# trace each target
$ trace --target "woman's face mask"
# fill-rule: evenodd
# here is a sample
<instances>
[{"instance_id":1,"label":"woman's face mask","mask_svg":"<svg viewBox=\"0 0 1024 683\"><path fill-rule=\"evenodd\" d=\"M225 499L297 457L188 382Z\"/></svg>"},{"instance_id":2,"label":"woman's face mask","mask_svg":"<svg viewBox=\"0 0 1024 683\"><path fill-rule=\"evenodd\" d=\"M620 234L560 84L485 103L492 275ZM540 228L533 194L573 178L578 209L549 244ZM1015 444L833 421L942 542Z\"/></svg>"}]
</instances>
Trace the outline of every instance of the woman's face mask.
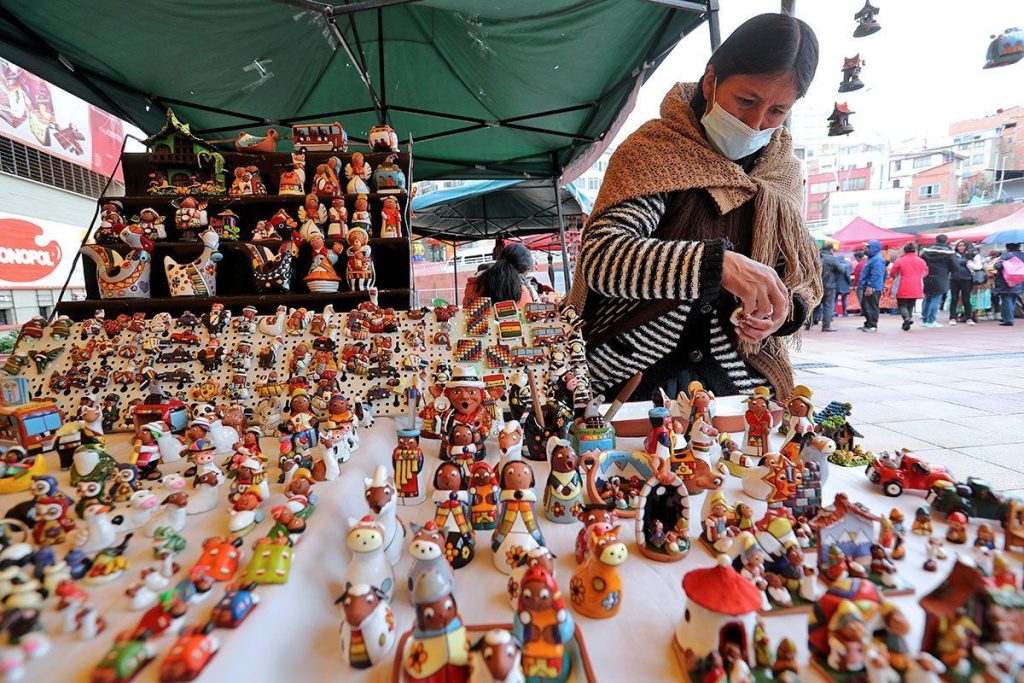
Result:
<instances>
[{"instance_id":1,"label":"woman's face mask","mask_svg":"<svg viewBox=\"0 0 1024 683\"><path fill-rule=\"evenodd\" d=\"M717 78L712 93L711 107L701 119L711 145L717 151L728 159L736 161L758 151L768 144L772 135L778 127L767 128L759 131L753 129L718 104L716 100L717 88Z\"/></svg>"}]
</instances>

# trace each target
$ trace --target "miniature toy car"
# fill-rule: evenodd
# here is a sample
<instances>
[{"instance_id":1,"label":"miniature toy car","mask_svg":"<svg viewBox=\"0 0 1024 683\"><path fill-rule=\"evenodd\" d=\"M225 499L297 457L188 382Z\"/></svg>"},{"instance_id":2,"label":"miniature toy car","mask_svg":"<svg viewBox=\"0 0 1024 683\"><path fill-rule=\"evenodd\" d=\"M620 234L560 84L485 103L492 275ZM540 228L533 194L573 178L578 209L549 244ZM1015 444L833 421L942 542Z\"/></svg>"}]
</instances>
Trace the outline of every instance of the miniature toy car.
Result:
<instances>
[{"instance_id":1,"label":"miniature toy car","mask_svg":"<svg viewBox=\"0 0 1024 683\"><path fill-rule=\"evenodd\" d=\"M148 633L145 637L137 638L129 637L127 633L118 634L117 639L110 649L93 671L90 677L91 683L126 683L134 678L155 656L155 648L146 640Z\"/></svg>"},{"instance_id":2,"label":"miniature toy car","mask_svg":"<svg viewBox=\"0 0 1024 683\"><path fill-rule=\"evenodd\" d=\"M385 387L381 387L373 387L368 390L366 396L366 401L371 404L375 401L388 399L394 394Z\"/></svg>"},{"instance_id":3,"label":"miniature toy car","mask_svg":"<svg viewBox=\"0 0 1024 683\"><path fill-rule=\"evenodd\" d=\"M208 577L216 581L227 581L231 579L237 570L242 553L239 549L242 544L242 538L210 537L204 541L202 554L195 564L194 569L202 569Z\"/></svg>"},{"instance_id":4,"label":"miniature toy car","mask_svg":"<svg viewBox=\"0 0 1024 683\"><path fill-rule=\"evenodd\" d=\"M179 367L174 369L173 371L158 373L157 377L159 380L184 384L188 384L194 382L194 374L184 368Z\"/></svg>"},{"instance_id":5,"label":"miniature toy car","mask_svg":"<svg viewBox=\"0 0 1024 683\"><path fill-rule=\"evenodd\" d=\"M525 316L527 321L531 323L544 320L549 321L557 320L558 314L557 308L554 304L546 302L534 302L526 305Z\"/></svg>"},{"instance_id":6,"label":"miniature toy car","mask_svg":"<svg viewBox=\"0 0 1024 683\"><path fill-rule=\"evenodd\" d=\"M565 335L564 331L561 327L549 326L534 327L531 334L532 341L532 345L536 347L548 346L554 344L565 342Z\"/></svg>"},{"instance_id":7,"label":"miniature toy car","mask_svg":"<svg viewBox=\"0 0 1024 683\"><path fill-rule=\"evenodd\" d=\"M160 666L159 679L161 683L176 683L195 680L219 649L219 640L209 634L215 624L211 621L202 626L185 629L175 642Z\"/></svg>"},{"instance_id":8,"label":"miniature toy car","mask_svg":"<svg viewBox=\"0 0 1024 683\"><path fill-rule=\"evenodd\" d=\"M865 474L872 483L881 487L886 496L897 497L906 489L928 491L939 482L947 482L951 485L955 483L948 469L944 466L926 462L917 457L906 452L892 454L884 453L868 464Z\"/></svg>"},{"instance_id":9,"label":"miniature toy car","mask_svg":"<svg viewBox=\"0 0 1024 683\"><path fill-rule=\"evenodd\" d=\"M253 592L254 583L250 583L239 588L228 590L213 609L212 620L218 628L235 628L242 623L259 603L259 596Z\"/></svg>"},{"instance_id":10,"label":"miniature toy car","mask_svg":"<svg viewBox=\"0 0 1024 683\"><path fill-rule=\"evenodd\" d=\"M185 344L194 346L198 346L200 343L200 339L195 333L190 330L181 331L172 333L169 338L172 343Z\"/></svg>"},{"instance_id":11,"label":"miniature toy car","mask_svg":"<svg viewBox=\"0 0 1024 683\"><path fill-rule=\"evenodd\" d=\"M187 611L187 604L175 595L165 602L157 604L144 613L136 627L128 635L129 639L141 640L147 637L158 637L166 631L176 629L184 618Z\"/></svg>"},{"instance_id":12,"label":"miniature toy car","mask_svg":"<svg viewBox=\"0 0 1024 683\"><path fill-rule=\"evenodd\" d=\"M370 367L367 373L367 379L374 379L382 377L397 377L399 373L398 369L387 365L377 365Z\"/></svg>"},{"instance_id":13,"label":"miniature toy car","mask_svg":"<svg viewBox=\"0 0 1024 683\"><path fill-rule=\"evenodd\" d=\"M162 363L181 363L196 361L195 353L184 348L178 347L160 353L157 358L157 362Z\"/></svg>"},{"instance_id":14,"label":"miniature toy car","mask_svg":"<svg viewBox=\"0 0 1024 683\"><path fill-rule=\"evenodd\" d=\"M977 517L996 520L1006 520L1010 501L1004 496L994 491L988 481L975 477L969 477L965 483L949 484L941 481L931 488L927 496L933 510L947 515L959 511L971 518Z\"/></svg>"}]
</instances>

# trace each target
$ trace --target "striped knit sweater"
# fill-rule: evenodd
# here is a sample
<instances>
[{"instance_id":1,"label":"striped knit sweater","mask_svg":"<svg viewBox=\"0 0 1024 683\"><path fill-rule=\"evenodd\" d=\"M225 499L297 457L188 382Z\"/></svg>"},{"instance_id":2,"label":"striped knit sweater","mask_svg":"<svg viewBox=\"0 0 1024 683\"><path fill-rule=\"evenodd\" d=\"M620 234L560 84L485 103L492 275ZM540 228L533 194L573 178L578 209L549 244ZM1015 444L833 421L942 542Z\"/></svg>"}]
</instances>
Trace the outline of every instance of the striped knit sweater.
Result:
<instances>
[{"instance_id":1,"label":"striped knit sweater","mask_svg":"<svg viewBox=\"0 0 1024 683\"><path fill-rule=\"evenodd\" d=\"M584 338L598 341L587 350L592 383L596 392L605 392L637 372L646 370L686 342L684 331L690 322L692 332L709 335L710 362L720 367L723 386L712 387L718 393L748 393L755 386L766 383L763 378L750 372L724 331L719 318L723 253L729 245L727 240L664 240L653 236L665 214L668 195L662 193L624 201L608 209L590 224L584 234L579 272L585 274L589 291L583 325ZM616 322L659 300L678 300L678 305L666 314L624 332L613 330Z\"/></svg>"}]
</instances>

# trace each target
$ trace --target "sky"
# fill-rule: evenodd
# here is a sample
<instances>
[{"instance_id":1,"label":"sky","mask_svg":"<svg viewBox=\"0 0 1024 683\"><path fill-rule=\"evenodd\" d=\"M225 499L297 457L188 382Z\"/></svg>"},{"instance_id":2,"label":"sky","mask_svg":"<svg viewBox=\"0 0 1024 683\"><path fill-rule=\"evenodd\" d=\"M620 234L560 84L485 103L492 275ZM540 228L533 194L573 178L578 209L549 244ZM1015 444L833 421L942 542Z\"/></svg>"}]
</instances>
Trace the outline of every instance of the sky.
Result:
<instances>
[{"instance_id":1,"label":"sky","mask_svg":"<svg viewBox=\"0 0 1024 683\"><path fill-rule=\"evenodd\" d=\"M977 117L1024 102L1024 62L1004 68L982 70L990 37L1012 26L1024 26L1024 0L872 0L881 11L876 18L883 29L871 36L853 39L854 13L863 6L863 0L796 0L796 15L812 26L819 40L820 54L817 75L805 99L796 106L809 114L795 118L798 122L818 120L823 131L835 101L847 101L855 113L850 120L855 128L849 142L888 140L893 147L906 138L927 136L930 144L939 144L951 121ZM703 25L679 43L639 92L636 108L617 135L616 142L650 118L656 117L661 99L676 81L695 81L702 74L711 52L707 28ZM780 0L721 0L720 22L723 41L742 21L761 13L779 11ZM854 93L838 93L843 58L859 53L865 62L861 75L866 87ZM802 131L794 131L799 140Z\"/></svg>"}]
</instances>

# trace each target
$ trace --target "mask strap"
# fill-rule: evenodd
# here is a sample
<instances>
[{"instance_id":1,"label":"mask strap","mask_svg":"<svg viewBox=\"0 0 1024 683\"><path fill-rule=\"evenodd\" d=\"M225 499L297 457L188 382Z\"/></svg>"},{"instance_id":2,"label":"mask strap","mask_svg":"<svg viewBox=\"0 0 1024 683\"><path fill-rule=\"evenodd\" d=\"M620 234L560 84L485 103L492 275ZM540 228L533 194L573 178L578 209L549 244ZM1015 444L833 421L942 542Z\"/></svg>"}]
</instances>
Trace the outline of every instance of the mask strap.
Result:
<instances>
[{"instance_id":1,"label":"mask strap","mask_svg":"<svg viewBox=\"0 0 1024 683\"><path fill-rule=\"evenodd\" d=\"M706 108L705 115L709 114L714 107L716 99L717 89L717 74L712 85L712 93L710 101L706 104Z\"/></svg>"}]
</instances>

